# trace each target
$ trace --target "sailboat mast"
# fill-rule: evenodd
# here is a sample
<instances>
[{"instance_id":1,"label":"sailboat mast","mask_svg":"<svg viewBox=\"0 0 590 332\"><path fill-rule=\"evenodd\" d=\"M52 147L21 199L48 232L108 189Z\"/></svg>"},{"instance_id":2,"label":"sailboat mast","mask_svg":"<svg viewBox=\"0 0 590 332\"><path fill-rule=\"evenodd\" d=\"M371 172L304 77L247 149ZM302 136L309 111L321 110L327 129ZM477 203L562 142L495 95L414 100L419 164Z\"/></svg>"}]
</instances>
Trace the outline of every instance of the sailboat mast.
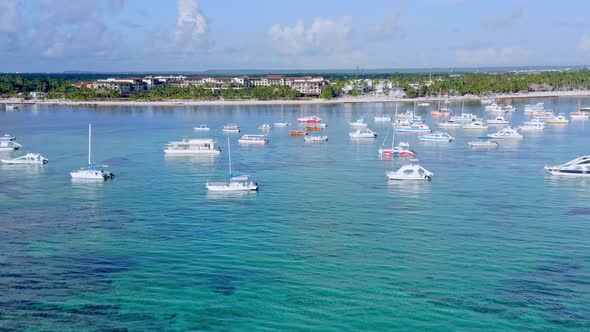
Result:
<instances>
[{"instance_id":1,"label":"sailboat mast","mask_svg":"<svg viewBox=\"0 0 590 332\"><path fill-rule=\"evenodd\" d=\"M393 150L394 146L395 138L397 127L397 120L398 104L396 104L395 112L394 117L394 128L392 136L392 145L391 147Z\"/></svg>"},{"instance_id":2,"label":"sailboat mast","mask_svg":"<svg viewBox=\"0 0 590 332\"><path fill-rule=\"evenodd\" d=\"M89 124L88 139L88 164L91 165L91 124Z\"/></svg>"},{"instance_id":3,"label":"sailboat mast","mask_svg":"<svg viewBox=\"0 0 590 332\"><path fill-rule=\"evenodd\" d=\"M228 150L229 172L230 178L232 173L231 160L231 150L230 139L229 137L227 138L228 144Z\"/></svg>"}]
</instances>

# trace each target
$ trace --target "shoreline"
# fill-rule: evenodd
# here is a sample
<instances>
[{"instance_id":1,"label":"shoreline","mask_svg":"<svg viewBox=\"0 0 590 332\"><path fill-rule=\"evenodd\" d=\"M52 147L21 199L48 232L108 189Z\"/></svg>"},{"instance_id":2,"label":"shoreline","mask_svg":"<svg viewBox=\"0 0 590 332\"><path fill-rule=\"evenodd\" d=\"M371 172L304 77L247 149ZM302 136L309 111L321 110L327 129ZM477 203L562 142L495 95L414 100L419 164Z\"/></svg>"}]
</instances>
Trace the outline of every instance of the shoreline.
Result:
<instances>
[{"instance_id":1,"label":"shoreline","mask_svg":"<svg viewBox=\"0 0 590 332\"><path fill-rule=\"evenodd\" d=\"M1 99L0 104L44 105L88 106L230 106L253 105L328 105L352 103L382 103L405 102L427 102L434 103L439 100L436 98L395 98L383 96L360 96L356 97L342 97L331 99L276 100L177 100L155 101L122 100L102 101L82 101L60 100L33 100L11 99ZM579 91L560 91L538 92L522 94L498 94L487 96L453 96L446 98L452 101L476 101L489 98L505 99L539 98L562 97L583 97L590 96L590 90L581 90Z\"/></svg>"}]
</instances>

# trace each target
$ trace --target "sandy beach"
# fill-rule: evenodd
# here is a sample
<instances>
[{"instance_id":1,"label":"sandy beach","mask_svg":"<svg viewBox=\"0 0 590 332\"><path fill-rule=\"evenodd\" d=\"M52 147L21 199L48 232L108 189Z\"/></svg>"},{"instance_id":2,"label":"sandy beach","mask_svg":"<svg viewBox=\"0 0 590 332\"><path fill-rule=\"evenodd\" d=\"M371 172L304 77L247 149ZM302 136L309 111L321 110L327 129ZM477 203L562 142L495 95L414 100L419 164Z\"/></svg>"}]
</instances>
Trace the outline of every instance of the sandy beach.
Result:
<instances>
[{"instance_id":1,"label":"sandy beach","mask_svg":"<svg viewBox=\"0 0 590 332\"><path fill-rule=\"evenodd\" d=\"M396 98L384 96L357 96L355 97L341 97L327 100L323 99L274 100L176 100L154 101L121 100L103 101L76 101L60 99L42 100L25 100L12 98L8 99L1 99L0 104L28 104L51 105L86 106L187 106L256 105L304 105L354 103L380 103L403 102L435 102L439 99L433 98ZM522 98L563 97L583 97L590 96L590 90L581 90L579 91L559 91L539 92L519 94L497 94L486 96L452 96L447 98L454 101L469 100L479 100L485 98L494 98L498 100Z\"/></svg>"}]
</instances>

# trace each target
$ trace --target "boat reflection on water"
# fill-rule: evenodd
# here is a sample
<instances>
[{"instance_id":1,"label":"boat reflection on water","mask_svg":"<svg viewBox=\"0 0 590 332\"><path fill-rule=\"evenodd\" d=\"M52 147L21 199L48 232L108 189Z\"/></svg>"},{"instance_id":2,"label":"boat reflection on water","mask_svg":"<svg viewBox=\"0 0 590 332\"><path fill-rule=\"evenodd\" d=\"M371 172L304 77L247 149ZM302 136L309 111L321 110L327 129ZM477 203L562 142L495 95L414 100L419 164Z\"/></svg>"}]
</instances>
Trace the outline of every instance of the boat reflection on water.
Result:
<instances>
[{"instance_id":1,"label":"boat reflection on water","mask_svg":"<svg viewBox=\"0 0 590 332\"><path fill-rule=\"evenodd\" d=\"M398 197L399 195L408 196L416 196L425 194L430 192L432 184L431 181L407 181L391 180L387 180L387 188L388 192L394 195L394 197Z\"/></svg>"},{"instance_id":2,"label":"boat reflection on water","mask_svg":"<svg viewBox=\"0 0 590 332\"><path fill-rule=\"evenodd\" d=\"M183 165L188 166L196 164L204 166L213 166L218 158L218 155L204 154L182 155L168 154L164 154L164 158L166 162L174 163L176 165Z\"/></svg>"},{"instance_id":3,"label":"boat reflection on water","mask_svg":"<svg viewBox=\"0 0 590 332\"><path fill-rule=\"evenodd\" d=\"M219 200L225 200L230 199L238 201L252 201L256 200L257 196L257 191L215 191L207 190L207 199L212 201Z\"/></svg>"}]
</instances>

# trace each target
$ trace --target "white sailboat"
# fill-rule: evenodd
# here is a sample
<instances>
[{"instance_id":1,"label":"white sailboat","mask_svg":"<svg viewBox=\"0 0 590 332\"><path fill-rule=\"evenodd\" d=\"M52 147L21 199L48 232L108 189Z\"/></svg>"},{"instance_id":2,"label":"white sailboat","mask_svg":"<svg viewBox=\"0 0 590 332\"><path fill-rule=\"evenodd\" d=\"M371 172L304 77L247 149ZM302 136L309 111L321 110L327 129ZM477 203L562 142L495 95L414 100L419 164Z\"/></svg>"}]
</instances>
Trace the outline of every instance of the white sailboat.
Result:
<instances>
[{"instance_id":1,"label":"white sailboat","mask_svg":"<svg viewBox=\"0 0 590 332\"><path fill-rule=\"evenodd\" d=\"M112 179L114 176L113 172L103 170L102 167L107 167L99 165L92 164L91 159L91 124L89 124L88 133L88 167L77 170L70 173L72 179L89 180L98 180L103 181L108 179Z\"/></svg>"},{"instance_id":2,"label":"white sailboat","mask_svg":"<svg viewBox=\"0 0 590 332\"><path fill-rule=\"evenodd\" d=\"M397 146L393 145L395 144L396 126L390 126L383 141L381 148L378 151L380 156L389 156L410 157L414 157L415 153L409 149L409 144L402 142ZM391 148L385 148L385 143L389 134L391 127L393 127L392 140L391 144ZM394 118L394 123L397 119L397 111L398 107L396 104L396 108Z\"/></svg>"},{"instance_id":3,"label":"white sailboat","mask_svg":"<svg viewBox=\"0 0 590 332\"><path fill-rule=\"evenodd\" d=\"M256 182L250 181L247 175L239 174L232 174L231 157L231 147L229 137L228 138L228 145L229 177L229 182L206 182L206 187L209 191L222 192L254 191L258 190L258 185Z\"/></svg>"},{"instance_id":4,"label":"white sailboat","mask_svg":"<svg viewBox=\"0 0 590 332\"><path fill-rule=\"evenodd\" d=\"M280 122L276 122L275 121L274 126L279 127L286 127L292 125L288 122L284 122L283 115L283 105L281 105L281 120Z\"/></svg>"}]
</instances>

